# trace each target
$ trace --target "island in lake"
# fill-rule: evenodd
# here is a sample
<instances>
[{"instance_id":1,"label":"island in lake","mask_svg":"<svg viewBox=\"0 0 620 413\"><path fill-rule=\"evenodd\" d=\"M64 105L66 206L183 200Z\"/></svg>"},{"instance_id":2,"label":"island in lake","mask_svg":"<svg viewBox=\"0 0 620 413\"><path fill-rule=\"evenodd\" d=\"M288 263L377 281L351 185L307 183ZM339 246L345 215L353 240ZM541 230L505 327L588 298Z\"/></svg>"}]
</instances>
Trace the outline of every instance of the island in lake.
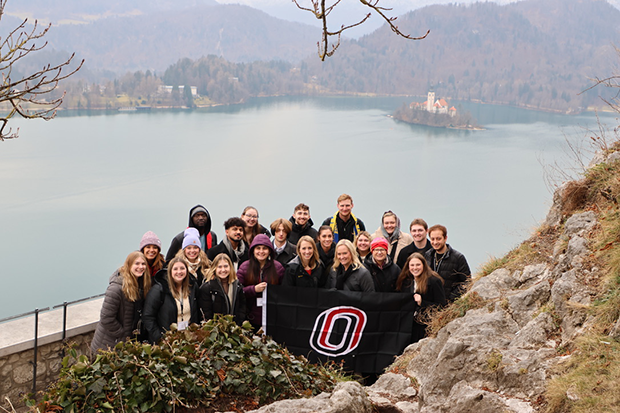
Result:
<instances>
[{"instance_id":1,"label":"island in lake","mask_svg":"<svg viewBox=\"0 0 620 413\"><path fill-rule=\"evenodd\" d=\"M457 129L480 130L485 129L476 123L477 122L468 111L459 111L454 106L450 107L444 98L436 99L434 91L429 91L426 102L421 103L417 102L413 102L409 105L405 104L394 112L393 117L396 119L407 123L438 127Z\"/></svg>"}]
</instances>

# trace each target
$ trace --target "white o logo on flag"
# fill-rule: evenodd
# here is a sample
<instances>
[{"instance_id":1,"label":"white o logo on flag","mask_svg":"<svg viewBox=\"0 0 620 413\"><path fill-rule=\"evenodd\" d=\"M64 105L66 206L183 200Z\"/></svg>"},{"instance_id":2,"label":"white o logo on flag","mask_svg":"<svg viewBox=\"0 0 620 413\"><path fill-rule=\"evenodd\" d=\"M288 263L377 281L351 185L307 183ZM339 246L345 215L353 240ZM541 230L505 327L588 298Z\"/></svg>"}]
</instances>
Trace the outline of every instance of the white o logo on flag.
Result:
<instances>
[{"instance_id":1,"label":"white o logo on flag","mask_svg":"<svg viewBox=\"0 0 620 413\"><path fill-rule=\"evenodd\" d=\"M315 324L310 339L310 344L313 349L319 353L331 357L345 355L351 352L359 345L367 320L366 312L354 307L341 306L343 307L336 307L323 311L316 319Z\"/></svg>"}]
</instances>

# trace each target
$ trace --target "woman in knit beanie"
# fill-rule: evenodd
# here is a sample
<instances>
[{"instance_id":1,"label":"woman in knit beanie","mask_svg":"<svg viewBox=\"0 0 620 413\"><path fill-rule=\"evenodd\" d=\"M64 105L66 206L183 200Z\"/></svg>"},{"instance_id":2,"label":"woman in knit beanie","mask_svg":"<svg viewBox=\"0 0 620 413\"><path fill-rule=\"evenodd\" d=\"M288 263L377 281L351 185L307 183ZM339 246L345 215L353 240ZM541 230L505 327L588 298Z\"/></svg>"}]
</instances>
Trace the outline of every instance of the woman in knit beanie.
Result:
<instances>
[{"instance_id":1,"label":"woman in knit beanie","mask_svg":"<svg viewBox=\"0 0 620 413\"><path fill-rule=\"evenodd\" d=\"M149 268L149 271L152 277L156 275L158 271L162 270L165 264L164 256L161 253L161 242L157 235L153 231L148 231L143 236L140 242L139 251L143 253L147 260L147 264Z\"/></svg>"},{"instance_id":2,"label":"woman in knit beanie","mask_svg":"<svg viewBox=\"0 0 620 413\"><path fill-rule=\"evenodd\" d=\"M200 236L198 230L195 228L191 227L184 230L184 236L181 251L180 249L176 256L183 259L187 265L191 282L195 283L196 287L200 287L207 277L208 271L211 266L211 262L201 247Z\"/></svg>"}]
</instances>

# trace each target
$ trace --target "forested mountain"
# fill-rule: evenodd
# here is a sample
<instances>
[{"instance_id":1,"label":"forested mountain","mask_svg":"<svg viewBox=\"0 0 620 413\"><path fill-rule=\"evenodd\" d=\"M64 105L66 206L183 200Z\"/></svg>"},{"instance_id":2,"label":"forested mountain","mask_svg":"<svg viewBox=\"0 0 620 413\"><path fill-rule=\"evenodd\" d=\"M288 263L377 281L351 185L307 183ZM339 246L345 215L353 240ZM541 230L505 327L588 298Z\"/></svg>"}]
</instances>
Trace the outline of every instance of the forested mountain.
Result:
<instances>
[{"instance_id":1,"label":"forested mountain","mask_svg":"<svg viewBox=\"0 0 620 413\"><path fill-rule=\"evenodd\" d=\"M155 11L135 16L102 18L87 24L66 24L54 26L46 37L49 43L48 49L75 51L78 57L86 59L87 68L94 70L108 69L120 73L129 70L163 70L183 57L195 59L212 54L217 55L234 62L246 62L258 60L274 60L299 61L314 52L317 42L313 40L319 36L319 30L306 25L279 20L253 8L237 5L204 5L179 10Z\"/></svg>"},{"instance_id":2,"label":"forested mountain","mask_svg":"<svg viewBox=\"0 0 620 413\"><path fill-rule=\"evenodd\" d=\"M562 110L575 110L596 101L596 91L578 95L591 84L591 78L611 75L619 59L612 45L620 43L619 23L620 12L603 0L526 0L502 6L487 2L467 6L459 5L429 6L399 17L398 24L402 32L420 35L430 28L431 34L423 41L413 41L397 38L386 26L356 41L344 42L334 57L323 63L314 58L305 59L303 67L307 75L315 76L320 87L343 92L422 95L432 86L439 97Z\"/></svg>"},{"instance_id":3,"label":"forested mountain","mask_svg":"<svg viewBox=\"0 0 620 413\"><path fill-rule=\"evenodd\" d=\"M60 26L50 38L57 45L58 38L64 39L66 48L90 54L87 61L91 68L142 68L139 72L105 83L69 86L68 102L80 102L81 107L114 107L127 104L114 101L115 96L122 94L143 105L183 104L182 99L162 98L157 90L161 85L196 86L198 93L207 99L202 104L239 102L250 96L294 94L373 93L423 96L432 87L438 97L570 112L577 112L593 104L602 105L598 93L611 93L599 87L581 94L593 83L592 78L613 75L620 59L613 46L620 45L620 11L603 0L525 0L504 5L488 2L469 5L437 5L425 7L400 17L397 22L402 32L418 35L430 28L431 34L422 41L406 40L395 35L386 26L358 40L344 40L335 55L322 63L315 54L317 30L293 23L287 23L245 6L197 6L189 10L150 15L148 19L141 17L105 19L83 26Z\"/></svg>"}]
</instances>

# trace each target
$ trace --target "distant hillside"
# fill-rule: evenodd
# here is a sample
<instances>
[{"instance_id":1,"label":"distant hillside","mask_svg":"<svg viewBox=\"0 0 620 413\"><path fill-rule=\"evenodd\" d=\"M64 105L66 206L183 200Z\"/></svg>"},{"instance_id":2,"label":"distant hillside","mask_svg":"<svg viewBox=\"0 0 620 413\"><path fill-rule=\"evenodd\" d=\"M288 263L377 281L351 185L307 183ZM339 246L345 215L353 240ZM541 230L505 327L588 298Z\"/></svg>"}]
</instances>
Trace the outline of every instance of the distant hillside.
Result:
<instances>
[{"instance_id":1,"label":"distant hillside","mask_svg":"<svg viewBox=\"0 0 620 413\"><path fill-rule=\"evenodd\" d=\"M234 62L246 62L258 60L274 60L299 61L314 52L316 45L314 40L320 33L317 29L306 25L279 20L253 8L237 5L215 5L211 6L199 6L177 11L155 12L133 17L113 17L97 20L89 24L55 26L48 34L49 47L57 50L74 51L82 58L86 59L88 68L113 70L119 72L148 69L163 70L180 59L185 57L196 59L210 54L217 55Z\"/></svg>"},{"instance_id":2,"label":"distant hillside","mask_svg":"<svg viewBox=\"0 0 620 413\"><path fill-rule=\"evenodd\" d=\"M595 101L598 90L579 95L591 83L590 78L609 76L619 62L613 44L620 45L620 11L603 0L527 0L503 6L492 3L478 3L468 6L457 5L431 6L408 13L397 20L402 32L418 35L430 29L428 38L421 41L411 41L396 37L386 26L357 41L344 42L334 57L323 63L309 57L305 62L306 76L316 76L316 83L325 89L345 92L423 95L432 85L439 96L452 98L566 111L578 109Z\"/></svg>"},{"instance_id":3,"label":"distant hillside","mask_svg":"<svg viewBox=\"0 0 620 413\"><path fill-rule=\"evenodd\" d=\"M181 2L173 0L108 0L104 1L96 0L9 0L6 11L8 15L22 18L37 19L42 22L50 22L55 25L74 23L90 23L101 18L147 14L152 12L177 10L203 5L217 5L216 0L185 0Z\"/></svg>"}]
</instances>

